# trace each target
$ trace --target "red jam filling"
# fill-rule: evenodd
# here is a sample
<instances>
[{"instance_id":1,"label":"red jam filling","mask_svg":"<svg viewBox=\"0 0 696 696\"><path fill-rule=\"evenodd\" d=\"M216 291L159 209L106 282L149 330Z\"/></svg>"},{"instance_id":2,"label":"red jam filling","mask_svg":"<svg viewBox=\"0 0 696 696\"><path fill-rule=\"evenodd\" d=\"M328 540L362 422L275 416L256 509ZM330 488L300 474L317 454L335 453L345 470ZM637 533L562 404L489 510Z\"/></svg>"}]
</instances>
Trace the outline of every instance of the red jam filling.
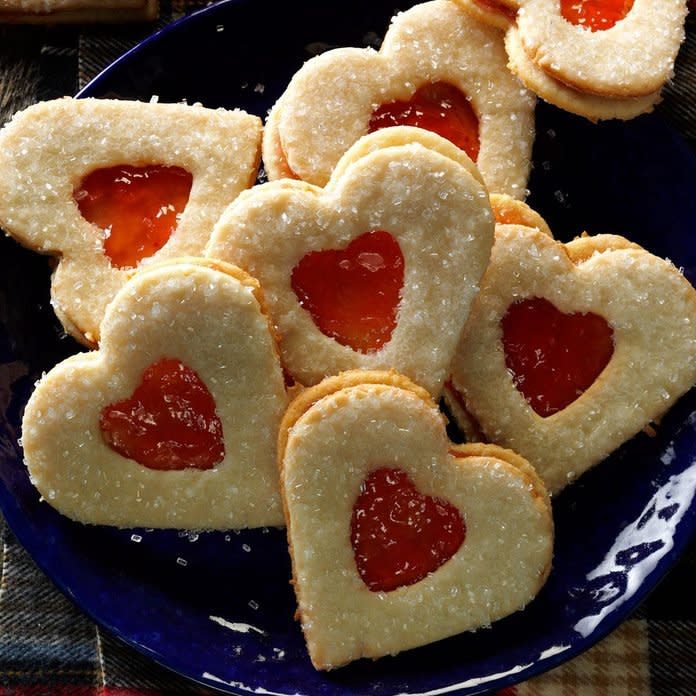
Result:
<instances>
[{"instance_id":1,"label":"red jam filling","mask_svg":"<svg viewBox=\"0 0 696 696\"><path fill-rule=\"evenodd\" d=\"M610 29L630 12L633 6L634 0L560 0L562 16L570 23L584 27L593 32Z\"/></svg>"},{"instance_id":2,"label":"red jam filling","mask_svg":"<svg viewBox=\"0 0 696 696\"><path fill-rule=\"evenodd\" d=\"M356 238L343 250L326 250L311 252L303 257L292 272L291 285L300 303L311 315L318 329L341 344L363 353L379 350L389 340L396 325L398 307L404 276L404 259L398 243L390 233L378 230L365 233Z\"/></svg>"},{"instance_id":3,"label":"red jam filling","mask_svg":"<svg viewBox=\"0 0 696 696\"><path fill-rule=\"evenodd\" d=\"M386 127L399 126L416 126L435 133L447 139L466 152L473 161L477 159L480 145L479 138L479 123L478 118L465 95L455 87L447 83L439 82L431 84L427 84L418 89L408 101L396 101L379 106L372 114L368 129L370 133Z\"/></svg>"},{"instance_id":4,"label":"red jam filling","mask_svg":"<svg viewBox=\"0 0 696 696\"><path fill-rule=\"evenodd\" d=\"M592 313L563 314L550 301L540 298L533 298L514 303L508 309L502 320L503 340L506 366L512 372L514 383L537 414L543 417L549 416L565 408L589 388L611 359L614 350L613 331L604 318Z\"/></svg>"},{"instance_id":5,"label":"red jam filling","mask_svg":"<svg viewBox=\"0 0 696 696\"><path fill-rule=\"evenodd\" d=\"M223 460L225 452L221 422L216 412L215 401L204 383L196 373L177 359L163 358L149 366L144 372L141 381L130 398L107 406L101 411L100 424L103 440L116 452L148 468L158 470L211 469Z\"/></svg>"},{"instance_id":6,"label":"red jam filling","mask_svg":"<svg viewBox=\"0 0 696 696\"><path fill-rule=\"evenodd\" d=\"M82 216L88 221L105 230L104 251L113 266L119 268L131 268L137 266L141 260L154 254L166 243L175 229L188 201L192 183L192 174L180 168L152 165L141 167L124 165L96 170L85 177L74 193L74 197Z\"/></svg>"},{"instance_id":7,"label":"red jam filling","mask_svg":"<svg viewBox=\"0 0 696 696\"><path fill-rule=\"evenodd\" d=\"M353 509L351 523L351 541L358 571L362 580L372 592L389 591L416 583L441 566L455 554L465 540L466 528L460 512L446 500L424 495L418 491L406 472L397 468L381 468L370 473L363 483Z\"/></svg>"}]
</instances>

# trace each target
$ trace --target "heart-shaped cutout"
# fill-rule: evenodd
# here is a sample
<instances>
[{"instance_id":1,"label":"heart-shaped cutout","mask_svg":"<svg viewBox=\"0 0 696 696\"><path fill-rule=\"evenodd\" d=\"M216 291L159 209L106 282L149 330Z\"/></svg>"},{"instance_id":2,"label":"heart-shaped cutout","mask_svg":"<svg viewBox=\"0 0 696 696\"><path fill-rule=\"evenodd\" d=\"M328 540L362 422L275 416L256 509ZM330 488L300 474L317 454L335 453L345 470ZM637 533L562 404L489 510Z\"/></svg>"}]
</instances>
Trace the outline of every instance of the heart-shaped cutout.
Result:
<instances>
[{"instance_id":1,"label":"heart-shaped cutout","mask_svg":"<svg viewBox=\"0 0 696 696\"><path fill-rule=\"evenodd\" d=\"M422 494L405 471L397 468L380 468L370 472L364 481L353 509L351 524L351 541L354 550L356 566L361 577L371 591L388 591L417 582L449 560L464 542L466 529L461 513L445 499Z\"/></svg>"},{"instance_id":2,"label":"heart-shaped cutout","mask_svg":"<svg viewBox=\"0 0 696 696\"><path fill-rule=\"evenodd\" d=\"M165 263L151 264L139 270L114 298L104 317L100 349L75 355L56 366L40 380L27 405L22 423L24 455L32 481L47 502L72 519L89 524L186 529L227 529L284 525L278 486L276 438L288 401L280 362L269 319L264 313L259 284L240 269L218 261L185 257Z\"/></svg>"},{"instance_id":3,"label":"heart-shaped cutout","mask_svg":"<svg viewBox=\"0 0 696 696\"><path fill-rule=\"evenodd\" d=\"M404 258L398 243L390 233L383 231L372 231L358 236L343 250L327 250L311 252L303 257L292 272L291 285L300 303L311 315L315 323L324 334L362 353L378 350L389 341L396 324L398 306L404 278Z\"/></svg>"},{"instance_id":4,"label":"heart-shaped cutout","mask_svg":"<svg viewBox=\"0 0 696 696\"><path fill-rule=\"evenodd\" d=\"M95 170L85 177L75 192L74 196L82 217L106 231L103 250L115 268L133 268L143 259L153 255L167 242L174 231L189 199L193 179L190 173L179 167L168 167L156 165L140 166L123 165Z\"/></svg>"},{"instance_id":5,"label":"heart-shaped cutout","mask_svg":"<svg viewBox=\"0 0 696 696\"><path fill-rule=\"evenodd\" d=\"M368 132L373 132L382 128L402 125L418 127L438 134L466 152L473 161L477 160L480 146L478 118L466 96L457 88L445 82L438 82L421 86L409 100L398 100L384 104L375 109L369 121Z\"/></svg>"},{"instance_id":6,"label":"heart-shaped cutout","mask_svg":"<svg viewBox=\"0 0 696 696\"><path fill-rule=\"evenodd\" d=\"M517 451L534 465L550 491L556 493L668 410L696 381L696 291L674 265L615 235L584 236L563 245L537 229L519 225L498 225L492 255L452 364L451 383L487 439Z\"/></svg>"},{"instance_id":7,"label":"heart-shaped cutout","mask_svg":"<svg viewBox=\"0 0 696 696\"><path fill-rule=\"evenodd\" d=\"M488 445L456 446L449 443L441 413L426 392L397 373L351 371L332 378L302 392L290 406L280 427L281 493L284 499L298 610L313 665L328 670L360 657L380 657L486 625L526 605L541 587L550 569L554 526L547 492L533 469L515 453Z\"/></svg>"},{"instance_id":8,"label":"heart-shaped cutout","mask_svg":"<svg viewBox=\"0 0 696 696\"><path fill-rule=\"evenodd\" d=\"M607 30L613 27L629 13L633 6L634 0L561 0L561 15L573 25L578 25L586 28L593 32Z\"/></svg>"},{"instance_id":9,"label":"heart-shaped cutout","mask_svg":"<svg viewBox=\"0 0 696 696\"><path fill-rule=\"evenodd\" d=\"M592 313L562 313L548 299L532 298L512 303L501 321L506 366L513 373L513 381L535 412L545 418L567 407L590 387L607 365L614 352L613 329L602 317Z\"/></svg>"},{"instance_id":10,"label":"heart-shaped cutout","mask_svg":"<svg viewBox=\"0 0 696 696\"><path fill-rule=\"evenodd\" d=\"M215 400L196 372L177 359L163 358L146 369L139 384L130 398L106 406L101 412L100 428L105 441L114 450L148 468L158 470L211 469L223 460L225 449L221 422L216 410Z\"/></svg>"}]
</instances>

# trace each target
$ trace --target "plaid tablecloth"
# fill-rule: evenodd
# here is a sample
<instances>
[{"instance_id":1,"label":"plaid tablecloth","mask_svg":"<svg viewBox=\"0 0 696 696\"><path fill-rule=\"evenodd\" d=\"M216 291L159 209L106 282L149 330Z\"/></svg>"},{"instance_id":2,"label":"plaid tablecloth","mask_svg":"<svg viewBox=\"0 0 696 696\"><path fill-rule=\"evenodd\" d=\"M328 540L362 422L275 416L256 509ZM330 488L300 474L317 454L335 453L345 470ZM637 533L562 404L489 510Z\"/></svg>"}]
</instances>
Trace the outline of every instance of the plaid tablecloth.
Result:
<instances>
[{"instance_id":1,"label":"plaid tablecloth","mask_svg":"<svg viewBox=\"0 0 696 696\"><path fill-rule=\"evenodd\" d=\"M0 518L0 696L84 695L135 696L213 693L194 685L157 666L94 625L43 576ZM680 562L636 614L594 648L547 674L499 692L503 696L696 696L696 539ZM0 27L0 124L14 112L36 101L75 93L106 65L157 27L150 24L116 27ZM693 12L688 23L687 41L680 54L675 81L667 87L660 111L696 149L696 18ZM162 2L160 25L209 3L202 0L175 0Z\"/></svg>"}]
</instances>

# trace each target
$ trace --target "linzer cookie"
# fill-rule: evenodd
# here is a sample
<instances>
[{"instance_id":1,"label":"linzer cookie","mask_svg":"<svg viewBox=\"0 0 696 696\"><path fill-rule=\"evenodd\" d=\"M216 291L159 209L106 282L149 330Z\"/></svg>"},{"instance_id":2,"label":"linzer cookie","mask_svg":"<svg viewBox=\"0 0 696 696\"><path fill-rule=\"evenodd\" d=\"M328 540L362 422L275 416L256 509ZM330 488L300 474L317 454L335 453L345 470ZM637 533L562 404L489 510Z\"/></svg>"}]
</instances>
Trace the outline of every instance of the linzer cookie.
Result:
<instances>
[{"instance_id":1,"label":"linzer cookie","mask_svg":"<svg viewBox=\"0 0 696 696\"><path fill-rule=\"evenodd\" d=\"M512 448L533 464L551 492L557 492L662 414L696 382L696 291L674 266L616 235L585 236L566 244L557 243L542 232L517 225L498 225L491 261L483 279L453 363L451 385L453 392L490 441Z\"/></svg>"},{"instance_id":2,"label":"linzer cookie","mask_svg":"<svg viewBox=\"0 0 696 696\"><path fill-rule=\"evenodd\" d=\"M533 113L535 100L506 69L507 60L500 32L481 24L452 2L435 0L396 16L378 53L371 49L343 48L329 51L307 62L295 76L269 116L264 138L264 163L271 180L289 176L324 186L343 153L363 135L388 127L408 124L436 132L456 144L476 162L489 189L524 199L534 132Z\"/></svg>"},{"instance_id":3,"label":"linzer cookie","mask_svg":"<svg viewBox=\"0 0 696 696\"><path fill-rule=\"evenodd\" d=\"M239 269L220 262L202 259L182 259L141 270L117 294L104 317L100 350L69 357L41 379L26 408L23 423L23 446L29 474L45 500L64 514L80 522L109 525L203 529L224 529L283 524L283 517L278 490L275 441L287 401L282 370L268 320L263 311L258 283Z\"/></svg>"},{"instance_id":4,"label":"linzer cookie","mask_svg":"<svg viewBox=\"0 0 696 696\"><path fill-rule=\"evenodd\" d=\"M220 214L233 198L254 182L260 154L261 120L240 111L210 110L199 106L69 98L38 104L19 114L0 132L0 228L31 249L59 257L51 288L53 307L67 330L84 343L95 344L99 339L99 325L109 302L137 267L176 256L201 253Z\"/></svg>"},{"instance_id":5,"label":"linzer cookie","mask_svg":"<svg viewBox=\"0 0 696 696\"><path fill-rule=\"evenodd\" d=\"M671 76L676 55L684 36L684 22L687 12L687 0L604 0L597 2L569 0L527 0L518 13L517 22L520 40L527 54L537 66L556 79L575 89L591 94L615 98L647 96L659 90Z\"/></svg>"},{"instance_id":6,"label":"linzer cookie","mask_svg":"<svg viewBox=\"0 0 696 696\"><path fill-rule=\"evenodd\" d=\"M427 393L396 373L369 374L364 383L358 371L334 377L304 392L291 405L281 427L280 446L281 485L300 619L312 662L317 669L330 670L362 657L377 658L485 626L524 607L536 595L547 577L552 560L553 524L548 494L532 467L515 453L491 445L453 445L447 438L443 418Z\"/></svg>"},{"instance_id":7,"label":"linzer cookie","mask_svg":"<svg viewBox=\"0 0 696 696\"><path fill-rule=\"evenodd\" d=\"M398 369L436 396L440 392L464 321L489 258L494 226L488 196L477 171L464 152L445 139L416 128L400 127L374 133L357 142L344 156L324 190L303 182L285 180L258 186L240 196L219 219L205 255L235 263L259 279L280 338L284 366L296 381L307 386L346 369Z\"/></svg>"},{"instance_id":8,"label":"linzer cookie","mask_svg":"<svg viewBox=\"0 0 696 696\"><path fill-rule=\"evenodd\" d=\"M548 101L564 109L594 120L612 118L627 119L650 110L659 99L660 91L672 74L676 56L684 35L684 21L687 11L687 0L667 0L657 3L647 0L603 0L599 1L553 0L528 0L518 12L516 25L509 28L506 42L511 68L529 88Z\"/></svg>"}]
</instances>

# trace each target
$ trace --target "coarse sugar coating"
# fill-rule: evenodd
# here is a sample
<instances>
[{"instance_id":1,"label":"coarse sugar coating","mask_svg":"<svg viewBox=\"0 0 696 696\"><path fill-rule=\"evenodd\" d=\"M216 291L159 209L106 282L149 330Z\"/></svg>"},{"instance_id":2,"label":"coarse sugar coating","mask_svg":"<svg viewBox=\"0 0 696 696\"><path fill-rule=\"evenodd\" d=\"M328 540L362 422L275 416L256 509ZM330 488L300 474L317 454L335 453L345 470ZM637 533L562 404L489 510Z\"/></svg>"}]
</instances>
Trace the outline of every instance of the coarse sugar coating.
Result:
<instances>
[{"instance_id":1,"label":"coarse sugar coating","mask_svg":"<svg viewBox=\"0 0 696 696\"><path fill-rule=\"evenodd\" d=\"M521 41L518 28L512 26L505 35L505 44L509 59L508 67L519 77L526 86L544 100L564 110L584 117L593 122L612 119L629 120L641 114L651 112L660 100L660 89L646 96L619 98L605 97L581 92L570 87L552 77L534 63L526 53Z\"/></svg>"},{"instance_id":2,"label":"coarse sugar coating","mask_svg":"<svg viewBox=\"0 0 696 696\"><path fill-rule=\"evenodd\" d=\"M609 97L646 97L660 90L673 73L674 62L680 45L684 37L684 23L687 12L687 0L635 0L625 17L606 30L592 31L580 24L574 24L564 18L559 0L527 0L518 13L517 24L521 43L531 61L549 75L575 89L591 94Z\"/></svg>"},{"instance_id":3,"label":"coarse sugar coating","mask_svg":"<svg viewBox=\"0 0 696 696\"><path fill-rule=\"evenodd\" d=\"M477 21L448 0L436 0L418 6L395 17L379 53L371 49L341 48L329 51L307 62L295 75L270 116L271 133L267 138L263 158L273 163L268 168L270 176L289 170L298 178L320 185L325 184L343 153L357 140L368 132L373 113L381 106L412 99L419 89L429 85L446 85L466 96L478 122L480 147L477 163L489 190L524 199L534 133L534 97L506 69L506 57L500 32Z\"/></svg>"},{"instance_id":4,"label":"coarse sugar coating","mask_svg":"<svg viewBox=\"0 0 696 696\"><path fill-rule=\"evenodd\" d=\"M439 137L416 129L392 130L387 140L395 145L373 149L364 141L356 144L360 157L348 153L325 189L287 180L271 182L246 192L220 217L205 255L235 263L259 279L274 323L280 335L284 366L299 383L309 385L346 369L397 369L435 395L439 393L470 304L487 263L493 236L493 220L486 190L471 174L472 164L460 162L466 156L457 150L457 161L427 146ZM356 240L376 231L389 236L403 258L401 287L394 303L395 320L387 341L377 349L362 350L321 329L294 286L296 269L310 256L344 253ZM385 135L378 132L365 137L385 144ZM330 280L340 269L339 265L325 276ZM451 146L443 142L442 152L448 152ZM328 283L322 295L335 289Z\"/></svg>"},{"instance_id":5,"label":"coarse sugar coating","mask_svg":"<svg viewBox=\"0 0 696 696\"><path fill-rule=\"evenodd\" d=\"M516 225L498 225L490 264L484 276L452 366L452 383L490 441L512 448L533 464L552 494L560 490L668 410L696 381L696 291L674 266L622 238L613 235L585 236L564 246L540 232ZM539 415L521 392L523 385L509 368L502 325L511 307L519 302L543 300L565 316L591 314L601 318L611 330L613 348L607 363L588 388L562 409L550 415Z\"/></svg>"},{"instance_id":6,"label":"coarse sugar coating","mask_svg":"<svg viewBox=\"0 0 696 696\"><path fill-rule=\"evenodd\" d=\"M553 523L547 494L543 484L526 462L503 449L482 445L453 447L446 437L443 420L435 404L393 384L354 384L319 397L290 427L281 465L281 484L285 507L299 615L313 664L319 669L332 669L361 657L374 658L419 646L461 632L482 627L525 606L541 588L550 570L553 541ZM448 560L421 579L389 591L371 591L358 570L351 519L367 478L387 466L404 474L421 495L434 497L457 510L466 529L464 540Z\"/></svg>"},{"instance_id":7,"label":"coarse sugar coating","mask_svg":"<svg viewBox=\"0 0 696 696\"><path fill-rule=\"evenodd\" d=\"M140 166L153 165L180 167L194 177L187 204L167 242L156 252L140 261L140 265L173 257L201 253L221 212L241 191L254 183L260 155L261 121L241 111L212 110L197 106L110 100L64 98L35 105L18 114L0 132L0 227L22 244L38 252L54 255L60 259L51 281L52 305L67 330L79 340L91 346L99 341L99 326L107 305L134 270L114 265L103 251L108 232L87 221L81 214L73 195L85 177L96 170L124 165Z\"/></svg>"},{"instance_id":8,"label":"coarse sugar coating","mask_svg":"<svg viewBox=\"0 0 696 696\"><path fill-rule=\"evenodd\" d=\"M23 446L30 477L46 501L71 518L84 523L183 529L222 529L284 524L277 480L275 443L278 428L287 404L283 375L267 317L262 313L257 282L241 270L215 260L182 259L141 270L117 294L104 319L100 350L76 355L58 365L40 380L28 403L23 419ZM196 376L212 399L224 456L218 456L212 467L189 466L178 470L160 470L117 449L104 422L105 413L133 398L143 386L146 372L164 361L175 361ZM158 449L169 446L161 434L162 421L138 418L139 427L154 427ZM175 392L182 415L188 410L196 423L204 416L191 403ZM177 426L178 438L184 426Z\"/></svg>"}]
</instances>

